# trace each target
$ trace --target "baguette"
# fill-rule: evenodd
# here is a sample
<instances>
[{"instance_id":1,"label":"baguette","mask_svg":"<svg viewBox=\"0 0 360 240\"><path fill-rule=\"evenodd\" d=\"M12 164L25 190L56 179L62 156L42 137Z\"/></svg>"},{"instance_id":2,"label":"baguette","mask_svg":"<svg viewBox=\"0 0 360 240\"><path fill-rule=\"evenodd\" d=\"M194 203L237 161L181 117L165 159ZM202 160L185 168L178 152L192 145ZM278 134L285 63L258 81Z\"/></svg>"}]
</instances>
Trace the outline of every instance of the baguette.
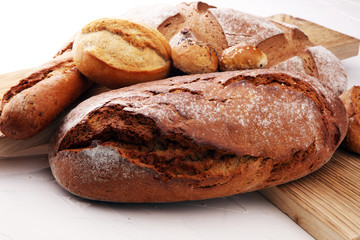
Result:
<instances>
[{"instance_id":1,"label":"baguette","mask_svg":"<svg viewBox=\"0 0 360 240\"><path fill-rule=\"evenodd\" d=\"M33 70L15 86L5 93L1 101L0 114L0 129L2 133L8 137L15 139L25 139L34 136L51 123L64 109L78 98L91 84L80 74L73 61L72 50L66 50L48 62Z\"/></svg>"},{"instance_id":2,"label":"baguette","mask_svg":"<svg viewBox=\"0 0 360 240\"><path fill-rule=\"evenodd\" d=\"M86 100L80 104L67 115L51 140L49 158L51 170L57 182L68 191L78 196L90 199L115 202L168 202L214 198L252 191L288 182L302 177L318 169L329 160L345 136L347 129L347 120L345 108L340 99L331 91L320 84L316 79L304 74L293 74L280 72L273 70L252 70L190 75L136 85L103 93Z\"/></svg>"}]
</instances>

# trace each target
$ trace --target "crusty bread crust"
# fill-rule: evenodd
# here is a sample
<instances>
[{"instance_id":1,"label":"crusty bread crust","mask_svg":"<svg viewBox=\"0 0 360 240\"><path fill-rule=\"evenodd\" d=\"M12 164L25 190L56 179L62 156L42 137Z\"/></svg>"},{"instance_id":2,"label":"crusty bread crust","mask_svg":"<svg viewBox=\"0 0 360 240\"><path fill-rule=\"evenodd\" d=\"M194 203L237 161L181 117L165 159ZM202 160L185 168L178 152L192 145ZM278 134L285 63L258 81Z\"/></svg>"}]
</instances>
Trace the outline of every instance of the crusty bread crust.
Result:
<instances>
[{"instance_id":1,"label":"crusty bread crust","mask_svg":"<svg viewBox=\"0 0 360 240\"><path fill-rule=\"evenodd\" d=\"M225 196L259 189L280 184L297 179L318 169L329 160L344 137L347 129L347 121L345 109L341 101L335 94L307 75L289 74L267 70L252 70L183 76L150 83L145 83L100 94L85 101L69 113L53 138L50 147L50 164L53 174L60 185L75 195L91 199L119 202L165 202L202 199Z\"/></svg>"},{"instance_id":2,"label":"crusty bread crust","mask_svg":"<svg viewBox=\"0 0 360 240\"><path fill-rule=\"evenodd\" d=\"M216 51L212 47L205 43L194 39L188 38L178 44L174 45L171 52L172 62L173 60L173 66L185 73L192 74L215 72L217 71L219 62L218 57Z\"/></svg>"},{"instance_id":3,"label":"crusty bread crust","mask_svg":"<svg viewBox=\"0 0 360 240\"><path fill-rule=\"evenodd\" d=\"M74 60L79 71L92 81L110 88L117 88L142 82L166 78L169 75L171 63L170 57L171 49L167 39L155 29L128 20L104 18L96 20L84 26L76 38L73 46L74 56Z\"/></svg>"},{"instance_id":4,"label":"crusty bread crust","mask_svg":"<svg viewBox=\"0 0 360 240\"><path fill-rule=\"evenodd\" d=\"M169 41L173 48L180 42L176 40L182 31L191 32L191 37L208 44L212 48L216 50L218 56L221 57L224 50L235 46L239 44L243 46L252 46L258 49L266 55L267 59L267 68L273 68L280 69L284 71L303 72L318 79L325 86L327 86L338 95L347 90L347 79L344 68L339 60L329 51L319 46L314 46L305 34L296 26L256 16L232 9L228 8L218 8L207 4L203 2L194 2L190 3L182 3L176 6L158 7L154 6L154 9L150 11L148 7L144 9L136 9L126 14L125 18L131 16L132 19L138 19L149 24L160 31ZM189 62L202 61L200 54L193 54ZM291 61L291 64L287 64L289 60L295 57L299 57L302 61ZM187 63L181 63L179 68ZM184 61L185 57L180 61ZM191 73L199 73L195 71Z\"/></svg>"},{"instance_id":5,"label":"crusty bread crust","mask_svg":"<svg viewBox=\"0 0 360 240\"><path fill-rule=\"evenodd\" d=\"M360 96L360 86L354 86L348 90L340 96L340 98L344 104L346 109L349 120L349 126L347 134L342 144L347 149L356 153L360 154L360 100L359 102Z\"/></svg>"},{"instance_id":6,"label":"crusty bread crust","mask_svg":"<svg viewBox=\"0 0 360 240\"><path fill-rule=\"evenodd\" d=\"M23 139L31 137L37 134L52 122L64 109L78 98L91 84L80 74L73 61L72 51L68 50L63 52L50 61L33 70L15 86L5 93L2 99L0 111L0 128L2 133L10 138L19 139Z\"/></svg>"}]
</instances>

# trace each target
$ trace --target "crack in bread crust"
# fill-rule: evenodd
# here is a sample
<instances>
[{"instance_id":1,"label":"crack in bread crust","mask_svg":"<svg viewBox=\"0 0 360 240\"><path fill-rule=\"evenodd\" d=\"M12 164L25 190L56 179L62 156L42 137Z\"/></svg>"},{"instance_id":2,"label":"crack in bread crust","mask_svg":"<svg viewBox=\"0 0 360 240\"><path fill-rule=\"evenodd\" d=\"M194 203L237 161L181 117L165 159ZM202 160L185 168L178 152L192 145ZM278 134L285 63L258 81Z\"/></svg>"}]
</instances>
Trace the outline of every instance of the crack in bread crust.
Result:
<instances>
[{"instance_id":1,"label":"crack in bread crust","mask_svg":"<svg viewBox=\"0 0 360 240\"><path fill-rule=\"evenodd\" d=\"M236 176L245 174L255 168L259 169L254 172L255 176L260 175L265 179L265 186L271 186L292 177L288 175L288 169L305 167L304 172L308 173L319 167L322 163L306 163L317 151L317 144L338 144L341 138L340 129L334 124L329 123L328 117L333 115L331 107L326 106L327 99L311 85L294 77L282 74L272 75L249 75L245 72L223 80L209 76L191 81L186 80L180 83L169 79L168 84L172 83L171 87L158 89L144 88L148 96L136 97L136 95L124 97L118 96L127 104L113 104L111 100L89 113L85 120L67 132L59 147L57 152L90 148L98 145L115 147L121 156L129 160L132 164L140 165L153 170L157 173L161 181L168 181L174 178L181 179L192 179L194 186L208 188L228 183ZM229 101L237 100L235 98L208 98L203 90L193 87L208 83L209 81L222 88L229 88L245 82L254 86L263 86L293 91L305 95L314 102L321 115L324 127L323 139L314 139L306 148L290 150L285 158L277 159L267 155L240 155L228 149L204 143L195 142L188 136L181 127L175 127L165 133L157 124L157 120L147 116L137 110L149 104L154 97L165 97L174 94L185 94L209 102L216 102L220 104L225 104ZM159 101L158 105L169 109L183 121L192 121L192 119L185 115L172 103ZM130 98L136 98L138 102L132 102ZM330 143L327 138L334 139Z\"/></svg>"},{"instance_id":2,"label":"crack in bread crust","mask_svg":"<svg viewBox=\"0 0 360 240\"><path fill-rule=\"evenodd\" d=\"M157 173L159 181L168 181L173 178L182 179L189 179L193 181L191 185L203 188L208 188L225 184L231 181L235 176L254 171L255 176L265 178L268 185L272 185L288 177L287 172L288 168L296 168L298 164L303 164L315 151L315 143L311 144L307 149L293 153L287 158L275 164L276 160L267 157L246 155L238 156L232 152L207 145L198 145L181 134L181 130L171 133L165 136L161 134L159 129L155 127L155 122L140 115L131 115L116 107L111 108L110 107L99 109L91 114L91 120L82 126L78 127L76 132L72 132L71 141L68 146L60 146L59 153L63 150L70 151L72 150L77 151L83 148L93 148L99 145L104 146L111 146L118 150L120 156L129 160L132 164L139 165L152 169ZM308 172L318 166L310 165ZM75 136L81 136L80 139L74 139Z\"/></svg>"},{"instance_id":3,"label":"crack in bread crust","mask_svg":"<svg viewBox=\"0 0 360 240\"><path fill-rule=\"evenodd\" d=\"M50 165L55 177L61 186L74 194L91 199L126 202L160 202L194 200L225 196L252 191L288 182L304 176L316 170L328 161L346 134L347 125L345 109L335 94L310 77L304 75L290 74L266 70L254 70L206 74L177 77L150 83L144 83L103 93L84 101L69 113L53 138L50 145Z\"/></svg>"}]
</instances>

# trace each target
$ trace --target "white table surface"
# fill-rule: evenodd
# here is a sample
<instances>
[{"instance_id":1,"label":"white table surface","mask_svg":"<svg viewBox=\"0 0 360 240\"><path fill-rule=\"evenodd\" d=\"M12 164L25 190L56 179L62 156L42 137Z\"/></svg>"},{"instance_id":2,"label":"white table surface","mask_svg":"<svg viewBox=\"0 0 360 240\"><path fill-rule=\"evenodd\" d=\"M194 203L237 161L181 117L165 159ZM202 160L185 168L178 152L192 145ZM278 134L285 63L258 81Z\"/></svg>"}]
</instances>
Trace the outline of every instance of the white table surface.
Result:
<instances>
[{"instance_id":1,"label":"white table surface","mask_svg":"<svg viewBox=\"0 0 360 240\"><path fill-rule=\"evenodd\" d=\"M72 196L59 187L52 176L45 157L33 157L35 158L0 159L0 240L19 239L155 239L280 239L304 240L313 238L273 205L256 192L218 199L167 204L114 204L88 201ZM114 17L133 7L151 2L147 1L93 0L85 1L68 0L56 1L15 1L2 2L0 8L0 74L36 66L48 60L63 44L70 36L88 22L103 17ZM301 0L291 1L269 0L239 1L208 1L211 5L229 7L261 16L268 16L280 13L286 13L309 20L360 39L360 0ZM354 57L343 61L349 78L349 86L360 83L360 57ZM165 2L175 4L181 1L154 1L154 3Z\"/></svg>"}]
</instances>

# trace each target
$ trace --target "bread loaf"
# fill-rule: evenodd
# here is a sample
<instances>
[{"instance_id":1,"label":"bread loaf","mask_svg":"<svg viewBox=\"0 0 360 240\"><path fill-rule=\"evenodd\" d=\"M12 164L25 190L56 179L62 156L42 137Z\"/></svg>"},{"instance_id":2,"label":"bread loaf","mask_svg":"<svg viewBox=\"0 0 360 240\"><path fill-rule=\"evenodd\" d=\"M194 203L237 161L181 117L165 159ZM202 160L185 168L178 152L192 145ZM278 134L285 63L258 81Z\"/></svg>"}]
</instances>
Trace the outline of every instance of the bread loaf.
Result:
<instances>
[{"instance_id":1,"label":"bread loaf","mask_svg":"<svg viewBox=\"0 0 360 240\"><path fill-rule=\"evenodd\" d=\"M347 134L344 140L342 145L349 150L356 153L360 154L360 86L354 86L348 90L340 96L340 98L344 104L346 109L349 120L349 126Z\"/></svg>"},{"instance_id":2,"label":"bread loaf","mask_svg":"<svg viewBox=\"0 0 360 240\"><path fill-rule=\"evenodd\" d=\"M59 53L55 58L33 70L16 85L4 94L1 102L0 113L0 128L2 133L10 138L19 139L25 139L34 136L47 126L69 105L77 99L91 85L80 73L77 69L73 61L71 46Z\"/></svg>"},{"instance_id":3,"label":"bread loaf","mask_svg":"<svg viewBox=\"0 0 360 240\"><path fill-rule=\"evenodd\" d=\"M146 23L159 30L169 41L173 48L178 42L178 36L195 38L199 41L206 43L211 47L216 50L218 57L222 56L223 51L236 45L240 44L243 46L252 46L265 54L267 58L267 68L273 68L278 70L296 72L303 72L318 79L324 85L330 87L338 96L347 89L347 79L344 68L339 60L328 50L320 46L314 46L303 32L295 26L241 12L233 9L225 8L218 8L209 5L203 2L193 2L191 3L182 3L176 6L166 5L156 5L152 7L140 7L123 14L121 18L135 19ZM199 55L193 54L188 62L195 62L199 59ZM242 63L248 60L243 58ZM252 56L248 54L250 61ZM187 34L181 34L185 31ZM245 68L249 66L244 65ZM226 68L223 70L230 70Z\"/></svg>"},{"instance_id":4,"label":"bread loaf","mask_svg":"<svg viewBox=\"0 0 360 240\"><path fill-rule=\"evenodd\" d=\"M316 79L304 74L293 74L267 70L251 70L181 76L132 86L103 93L84 101L69 113L53 137L50 144L50 167L58 183L67 190L75 195L90 199L118 202L166 202L203 199L227 196L273 186L300 178L318 169L329 160L344 137L347 129L347 121L345 109L339 98L331 91L321 85Z\"/></svg>"}]
</instances>

